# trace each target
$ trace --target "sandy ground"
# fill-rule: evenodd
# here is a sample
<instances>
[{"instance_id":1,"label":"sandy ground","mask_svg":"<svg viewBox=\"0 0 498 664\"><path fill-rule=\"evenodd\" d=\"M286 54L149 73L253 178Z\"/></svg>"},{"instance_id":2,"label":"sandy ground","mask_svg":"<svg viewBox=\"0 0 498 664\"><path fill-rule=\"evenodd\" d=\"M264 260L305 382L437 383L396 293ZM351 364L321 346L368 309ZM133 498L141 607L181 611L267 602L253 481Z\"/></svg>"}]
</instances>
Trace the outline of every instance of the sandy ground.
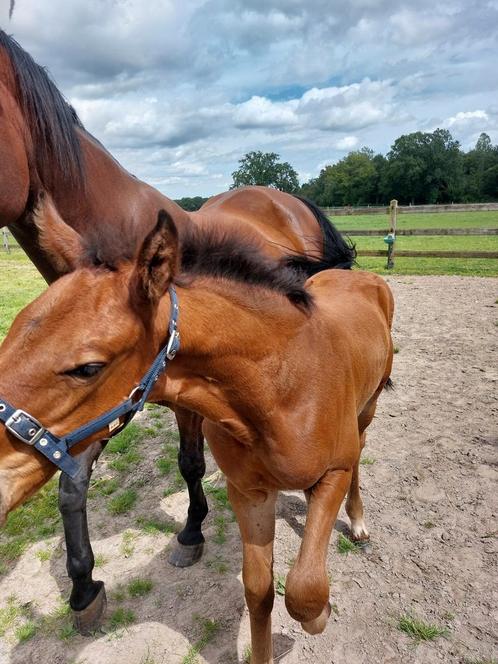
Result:
<instances>
[{"instance_id":1,"label":"sandy ground","mask_svg":"<svg viewBox=\"0 0 498 664\"><path fill-rule=\"evenodd\" d=\"M370 428L365 454L375 462L361 467L363 494L372 541L371 552L342 555L337 551L338 530L346 532L346 516L342 510L330 543L329 564L333 613L324 635L311 638L286 614L283 597L277 595L272 619L276 660L283 663L349 664L406 663L412 664L489 662L498 657L498 523L498 433L498 363L497 359L498 280L455 277L390 277L397 304L394 338L399 351L395 359L395 391L383 394L376 417ZM109 616L119 607L132 608L136 621L128 628L89 637L72 636L62 641L56 634L40 633L25 643L17 643L11 629L0 642L1 664L179 664L183 661L216 664L241 662L250 638L240 576L241 556L237 526L228 510L213 509L205 525L207 545L203 560L188 570L173 569L166 561L173 535L146 534L134 525L141 515L183 521L187 503L184 491L162 498L165 480L155 477L155 447L149 440L144 459L128 481L144 480L136 507L129 515L110 516L103 505L94 501L90 521L95 552L105 558L94 576L106 581ZM60 536L32 546L1 580L0 603L13 593L38 619L51 613L69 593ZM305 502L299 493L281 496L277 523L275 575L285 575L297 550L305 516ZM448 636L417 645L396 627L400 616L408 613L448 629ZM154 585L149 594L135 599L120 597L116 590L135 577L151 579ZM216 621L218 629L196 658L192 648L198 641L205 618ZM40 562L35 551L53 546L51 560ZM220 543L220 519L226 521L226 542ZM105 459L97 469L97 477L108 474ZM216 471L210 460L208 474Z\"/></svg>"}]
</instances>

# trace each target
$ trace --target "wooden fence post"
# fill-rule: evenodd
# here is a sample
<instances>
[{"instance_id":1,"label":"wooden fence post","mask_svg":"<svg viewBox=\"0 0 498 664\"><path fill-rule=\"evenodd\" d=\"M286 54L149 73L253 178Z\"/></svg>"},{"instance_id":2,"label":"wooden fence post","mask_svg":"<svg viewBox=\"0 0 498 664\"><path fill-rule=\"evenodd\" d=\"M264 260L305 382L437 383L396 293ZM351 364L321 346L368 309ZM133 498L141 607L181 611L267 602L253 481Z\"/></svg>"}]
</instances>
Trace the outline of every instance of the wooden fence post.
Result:
<instances>
[{"instance_id":1,"label":"wooden fence post","mask_svg":"<svg viewBox=\"0 0 498 664\"><path fill-rule=\"evenodd\" d=\"M8 252L6 253L10 253L10 249L7 229L3 228L2 229L2 242L3 248Z\"/></svg>"},{"instance_id":2,"label":"wooden fence post","mask_svg":"<svg viewBox=\"0 0 498 664\"><path fill-rule=\"evenodd\" d=\"M394 253L396 234L397 215L397 211L398 201L394 199L390 201L390 227L387 239L388 248L387 265L386 264L387 269L392 269L394 266Z\"/></svg>"}]
</instances>

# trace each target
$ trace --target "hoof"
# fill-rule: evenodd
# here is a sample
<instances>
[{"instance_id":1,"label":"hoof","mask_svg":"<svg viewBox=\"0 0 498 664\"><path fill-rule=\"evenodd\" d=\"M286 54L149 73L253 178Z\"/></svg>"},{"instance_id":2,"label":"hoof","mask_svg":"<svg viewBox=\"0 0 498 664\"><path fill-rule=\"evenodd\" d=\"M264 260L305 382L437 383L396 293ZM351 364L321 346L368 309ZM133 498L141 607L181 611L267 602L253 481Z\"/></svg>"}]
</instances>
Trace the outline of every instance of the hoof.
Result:
<instances>
[{"instance_id":1,"label":"hoof","mask_svg":"<svg viewBox=\"0 0 498 664\"><path fill-rule=\"evenodd\" d=\"M203 542L193 545L184 545L177 541L175 548L172 551L169 558L169 563L176 567L189 567L199 561L203 553L204 544Z\"/></svg>"},{"instance_id":2,"label":"hoof","mask_svg":"<svg viewBox=\"0 0 498 664\"><path fill-rule=\"evenodd\" d=\"M301 623L303 629L308 633L312 635L316 635L322 633L325 628L331 612L331 606L328 601L322 612L316 619L306 622Z\"/></svg>"},{"instance_id":3,"label":"hoof","mask_svg":"<svg viewBox=\"0 0 498 664\"><path fill-rule=\"evenodd\" d=\"M103 583L98 593L94 599L85 609L78 611L73 611L73 624L76 630L82 635L90 635L97 630L101 626L107 605L107 601L104 584Z\"/></svg>"}]
</instances>

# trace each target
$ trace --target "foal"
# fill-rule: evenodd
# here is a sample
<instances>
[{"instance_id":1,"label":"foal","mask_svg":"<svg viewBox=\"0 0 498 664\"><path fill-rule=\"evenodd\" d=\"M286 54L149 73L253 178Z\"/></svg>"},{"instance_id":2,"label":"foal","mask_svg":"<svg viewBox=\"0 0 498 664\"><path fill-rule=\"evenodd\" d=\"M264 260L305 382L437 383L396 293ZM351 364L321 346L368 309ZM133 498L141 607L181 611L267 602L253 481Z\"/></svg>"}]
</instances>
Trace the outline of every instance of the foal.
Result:
<instances>
[{"instance_id":1,"label":"foal","mask_svg":"<svg viewBox=\"0 0 498 664\"><path fill-rule=\"evenodd\" d=\"M203 238L202 247L210 246L211 261L191 262L188 272L181 272L176 227L167 213L161 211L156 228L146 238L135 261L106 267L83 267L57 281L17 317L0 351L0 398L26 410L59 436L119 404L140 380L167 337L172 304L166 290L175 282L179 305L180 352L153 388L150 400L178 404L204 416L204 432L215 459L227 478L229 497L239 524L243 545L243 581L250 614L253 664L272 663L271 616L274 596L272 566L276 500L279 489L305 490L309 509L301 548L287 579L285 601L289 613L311 634L322 632L330 612L326 562L328 542L340 506L349 489L347 508L354 536L367 538L358 483L358 465L366 428L373 417L378 396L389 379L392 361L391 323L394 303L384 279L370 273L327 270L309 279L304 289L294 271L276 270L276 265L232 241L227 248L216 236ZM19 442L0 425L0 518L41 486L55 470L35 449ZM98 431L73 449L81 451L103 436Z\"/></svg>"}]
</instances>

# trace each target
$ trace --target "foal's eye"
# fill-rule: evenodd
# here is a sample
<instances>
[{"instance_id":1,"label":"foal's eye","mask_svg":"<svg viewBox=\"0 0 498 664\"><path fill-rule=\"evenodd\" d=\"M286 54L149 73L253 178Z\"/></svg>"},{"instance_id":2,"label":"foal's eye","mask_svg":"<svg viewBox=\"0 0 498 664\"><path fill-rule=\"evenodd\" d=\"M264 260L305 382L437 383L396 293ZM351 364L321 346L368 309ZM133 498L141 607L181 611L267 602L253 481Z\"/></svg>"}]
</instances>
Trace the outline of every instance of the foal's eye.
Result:
<instances>
[{"instance_id":1,"label":"foal's eye","mask_svg":"<svg viewBox=\"0 0 498 664\"><path fill-rule=\"evenodd\" d=\"M81 365L73 369L66 371L66 375L78 378L89 378L93 377L98 374L105 365L105 363L99 363L95 362Z\"/></svg>"}]
</instances>

